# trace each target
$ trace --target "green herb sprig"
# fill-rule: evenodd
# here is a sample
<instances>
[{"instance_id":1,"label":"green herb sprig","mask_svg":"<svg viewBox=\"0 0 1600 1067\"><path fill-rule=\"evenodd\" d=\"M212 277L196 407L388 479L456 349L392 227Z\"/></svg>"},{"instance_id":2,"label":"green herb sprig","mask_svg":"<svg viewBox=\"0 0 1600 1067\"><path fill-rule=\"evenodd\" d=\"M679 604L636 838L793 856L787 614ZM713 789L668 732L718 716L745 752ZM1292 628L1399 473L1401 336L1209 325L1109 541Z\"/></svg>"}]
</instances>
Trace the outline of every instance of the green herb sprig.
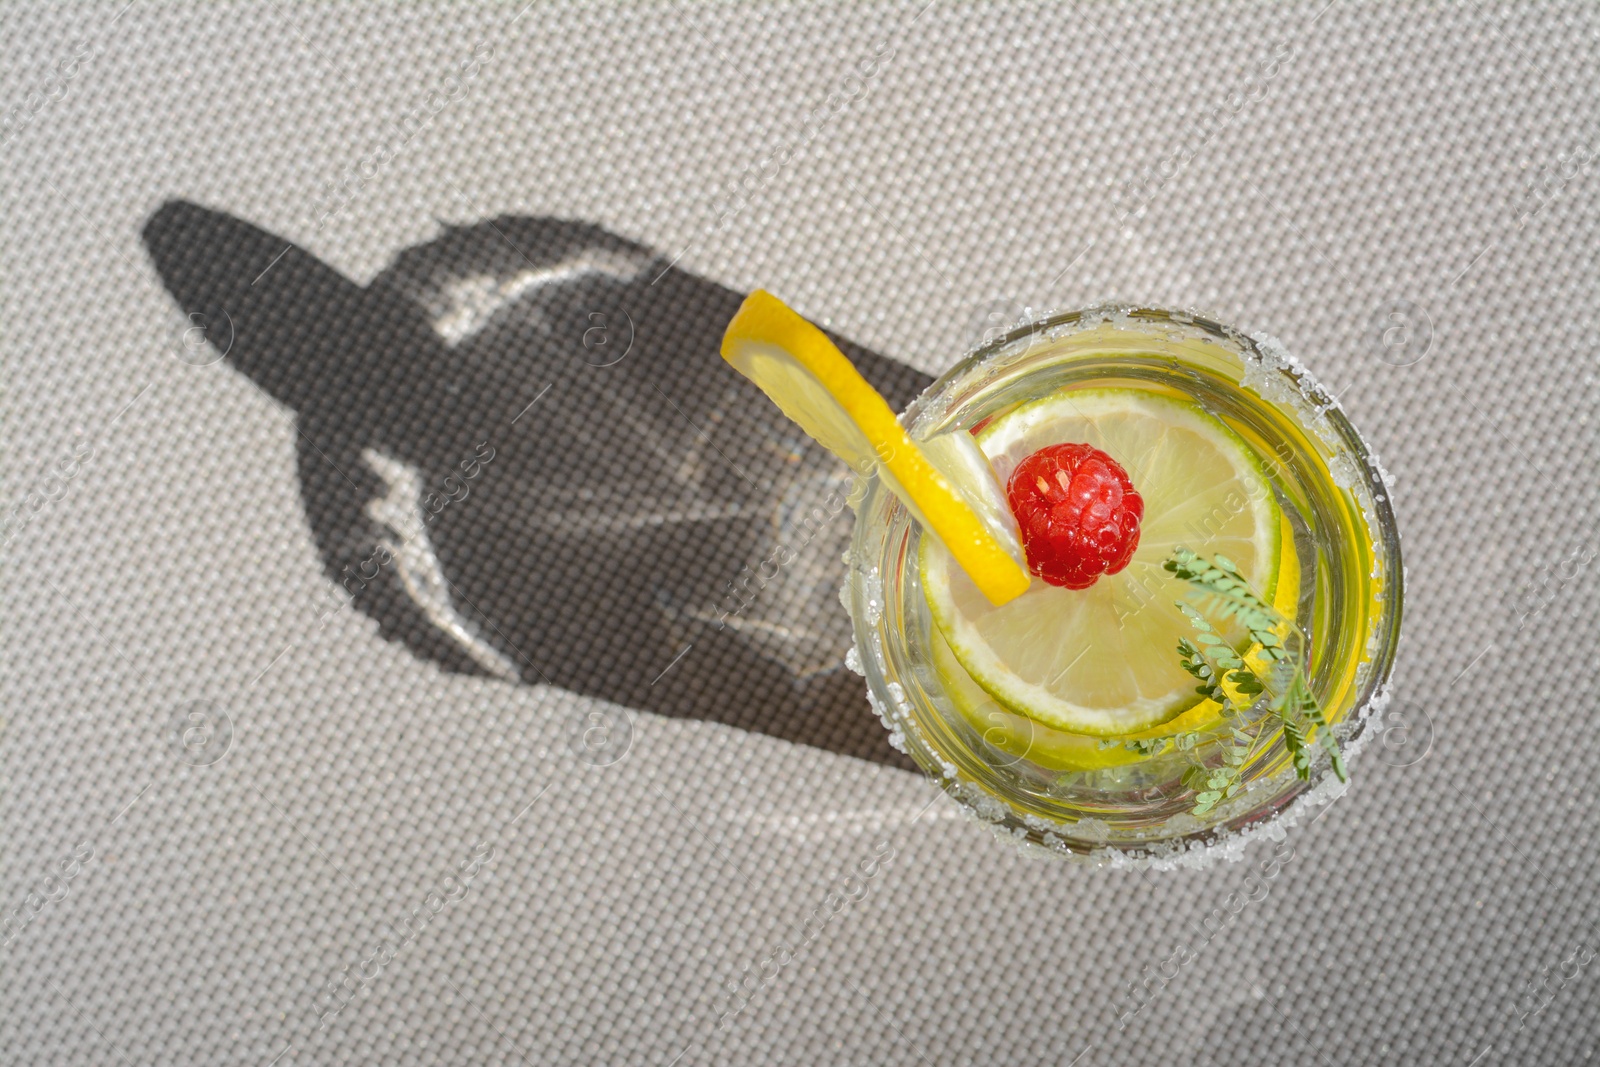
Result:
<instances>
[{"instance_id":1,"label":"green herb sprig","mask_svg":"<svg viewBox=\"0 0 1600 1067\"><path fill-rule=\"evenodd\" d=\"M1223 763L1217 768L1194 767L1184 779L1197 793L1194 814L1202 814L1241 791L1243 769L1264 734L1258 724L1252 732L1242 710L1220 684L1225 677L1243 697L1266 696L1268 709L1276 716L1297 777L1309 781L1312 760L1308 742L1314 738L1327 753L1332 769L1342 782L1348 778L1341 752L1297 657L1286 647L1279 631L1304 639L1297 626L1256 594L1233 562L1221 554L1208 558L1180 547L1162 564L1165 570L1211 596L1204 606L1218 619L1238 619L1270 664L1268 685L1225 640L1205 614L1185 602L1177 605L1195 629L1195 640L1180 639L1177 646L1182 668L1198 680L1196 691L1217 702L1230 726L1229 738L1222 747Z\"/></svg>"},{"instance_id":2,"label":"green herb sprig","mask_svg":"<svg viewBox=\"0 0 1600 1067\"><path fill-rule=\"evenodd\" d=\"M1257 735L1251 731L1241 709L1220 682L1225 678L1233 683L1242 695L1253 696L1261 692L1260 682L1204 616L1185 603L1178 605L1196 631L1195 642L1182 638L1177 645L1182 668L1198 680L1196 692L1219 703L1223 719L1229 723L1229 739L1222 746L1223 764L1214 768L1199 766L1193 768L1185 775L1185 783L1197 791L1194 814L1204 814L1221 801L1235 796L1243 789L1242 772L1255 747Z\"/></svg>"}]
</instances>

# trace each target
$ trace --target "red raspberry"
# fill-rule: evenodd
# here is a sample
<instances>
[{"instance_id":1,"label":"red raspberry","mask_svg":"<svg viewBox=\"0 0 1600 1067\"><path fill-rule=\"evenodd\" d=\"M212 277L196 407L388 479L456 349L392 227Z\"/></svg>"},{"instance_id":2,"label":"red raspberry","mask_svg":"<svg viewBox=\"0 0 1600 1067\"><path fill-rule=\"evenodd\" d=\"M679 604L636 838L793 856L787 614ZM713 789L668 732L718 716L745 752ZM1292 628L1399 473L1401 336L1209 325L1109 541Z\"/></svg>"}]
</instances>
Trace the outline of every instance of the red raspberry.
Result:
<instances>
[{"instance_id":1,"label":"red raspberry","mask_svg":"<svg viewBox=\"0 0 1600 1067\"><path fill-rule=\"evenodd\" d=\"M1011 475L1007 489L1010 506L1019 523L1028 564L1033 573L1051 584L1073 589L1089 588L1101 574L1116 574L1127 565L1138 544L1144 505L1123 467L1108 454L1086 444L1066 443L1044 447L1023 460Z\"/></svg>"}]
</instances>

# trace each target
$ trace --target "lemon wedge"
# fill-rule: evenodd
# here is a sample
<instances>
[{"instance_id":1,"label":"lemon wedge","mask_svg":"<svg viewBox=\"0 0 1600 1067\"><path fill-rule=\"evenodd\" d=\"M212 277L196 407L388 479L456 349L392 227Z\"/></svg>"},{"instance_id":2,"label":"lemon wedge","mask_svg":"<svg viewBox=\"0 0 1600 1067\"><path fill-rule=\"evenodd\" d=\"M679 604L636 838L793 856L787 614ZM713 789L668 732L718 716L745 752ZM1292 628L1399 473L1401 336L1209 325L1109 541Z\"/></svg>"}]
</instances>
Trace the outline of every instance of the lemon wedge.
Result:
<instances>
[{"instance_id":1,"label":"lemon wedge","mask_svg":"<svg viewBox=\"0 0 1600 1067\"><path fill-rule=\"evenodd\" d=\"M794 423L863 476L876 471L926 532L939 543L973 589L994 607L1010 602L1030 588L1030 578L1015 539L1003 525L1011 517L1001 489L985 463L980 471L973 463L974 452L982 461L982 452L958 441L935 446L932 457L910 438L882 396L862 376L827 335L771 294L759 289L747 297L726 330L721 349L724 360L762 389Z\"/></svg>"}]
</instances>

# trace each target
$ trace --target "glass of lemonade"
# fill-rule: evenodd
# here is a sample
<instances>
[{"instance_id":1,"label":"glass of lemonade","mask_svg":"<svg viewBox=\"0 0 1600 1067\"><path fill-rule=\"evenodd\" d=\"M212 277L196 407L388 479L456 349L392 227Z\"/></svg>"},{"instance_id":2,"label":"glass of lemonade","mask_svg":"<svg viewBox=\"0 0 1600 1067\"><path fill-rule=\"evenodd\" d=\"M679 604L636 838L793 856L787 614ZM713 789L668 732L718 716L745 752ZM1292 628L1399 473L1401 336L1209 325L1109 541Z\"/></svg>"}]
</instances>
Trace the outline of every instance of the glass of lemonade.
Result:
<instances>
[{"instance_id":1,"label":"glass of lemonade","mask_svg":"<svg viewBox=\"0 0 1600 1067\"><path fill-rule=\"evenodd\" d=\"M844 598L855 622L852 658L893 741L970 811L1018 840L1106 861L1199 859L1314 793L1337 791L1344 770L1334 751L1348 752L1382 702L1400 627L1403 577L1398 536L1383 471L1333 399L1280 345L1189 314L1155 309L1102 307L1031 322L979 349L938 380L902 418L914 441L956 431L972 434L1004 486L1026 456L1057 443L1084 443L1116 459L1144 503L1136 549L1087 588L1065 588L1036 579L1022 596L998 609L982 599L878 476L860 493ZM1303 746L1301 766L1266 705L1271 694L1233 693L1233 702L1208 699L1185 666L1178 642L1245 657L1261 651L1219 601L1164 564L1182 549L1224 562L1280 620L1282 645L1291 652L1331 741ZM1198 637L1193 610L1217 625L1212 637Z\"/></svg>"}]
</instances>

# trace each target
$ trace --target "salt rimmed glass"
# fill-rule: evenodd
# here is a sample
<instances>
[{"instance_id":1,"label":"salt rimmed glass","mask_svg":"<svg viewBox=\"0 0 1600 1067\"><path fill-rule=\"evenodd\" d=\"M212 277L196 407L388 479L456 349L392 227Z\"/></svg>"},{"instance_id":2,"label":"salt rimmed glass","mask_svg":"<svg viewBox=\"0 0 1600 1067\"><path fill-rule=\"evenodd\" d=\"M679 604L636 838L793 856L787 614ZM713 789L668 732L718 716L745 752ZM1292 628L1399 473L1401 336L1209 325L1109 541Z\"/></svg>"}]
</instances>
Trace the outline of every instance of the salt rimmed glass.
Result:
<instances>
[{"instance_id":1,"label":"salt rimmed glass","mask_svg":"<svg viewBox=\"0 0 1600 1067\"><path fill-rule=\"evenodd\" d=\"M1330 395L1281 345L1191 314L1146 308L1104 307L1055 315L1016 329L973 353L932 385L902 417L914 439L971 427L1022 402L1080 387L1131 387L1187 398L1230 426L1264 462L1302 563L1296 621L1307 636L1308 679L1349 762L1368 720L1381 710L1400 629L1403 577L1399 541L1383 470ZM1069 773L1038 765L1011 746L1001 748L957 711L931 662L931 621L916 563L920 530L896 497L875 477L860 495L844 599L853 617L855 646L849 664L866 676L870 698L897 746L974 815L1021 842L1110 862L1192 863L1237 848L1254 830L1272 832L1317 797L1325 799L1341 788L1326 760L1317 760L1310 781L1296 778L1280 736L1258 748L1243 771L1244 790L1199 817L1193 814L1195 792L1182 782L1189 767L1220 757L1211 742L1124 766Z\"/></svg>"}]
</instances>

